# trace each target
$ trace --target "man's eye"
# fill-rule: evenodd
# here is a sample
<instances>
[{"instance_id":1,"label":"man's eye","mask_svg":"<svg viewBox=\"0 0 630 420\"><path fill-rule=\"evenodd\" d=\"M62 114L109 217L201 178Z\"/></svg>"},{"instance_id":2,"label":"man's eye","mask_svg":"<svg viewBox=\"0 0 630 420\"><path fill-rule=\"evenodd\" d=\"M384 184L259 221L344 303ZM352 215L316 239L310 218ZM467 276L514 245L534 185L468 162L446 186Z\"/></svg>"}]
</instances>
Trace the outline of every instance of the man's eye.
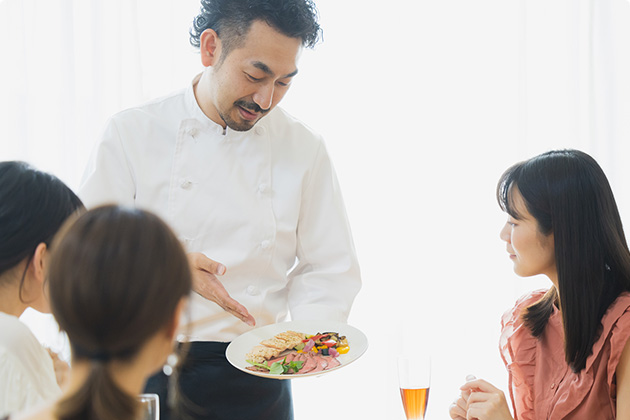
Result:
<instances>
[{"instance_id":1,"label":"man's eye","mask_svg":"<svg viewBox=\"0 0 630 420\"><path fill-rule=\"evenodd\" d=\"M253 77L252 75L246 73L247 78L251 80L253 82L257 82L261 80L261 79Z\"/></svg>"}]
</instances>

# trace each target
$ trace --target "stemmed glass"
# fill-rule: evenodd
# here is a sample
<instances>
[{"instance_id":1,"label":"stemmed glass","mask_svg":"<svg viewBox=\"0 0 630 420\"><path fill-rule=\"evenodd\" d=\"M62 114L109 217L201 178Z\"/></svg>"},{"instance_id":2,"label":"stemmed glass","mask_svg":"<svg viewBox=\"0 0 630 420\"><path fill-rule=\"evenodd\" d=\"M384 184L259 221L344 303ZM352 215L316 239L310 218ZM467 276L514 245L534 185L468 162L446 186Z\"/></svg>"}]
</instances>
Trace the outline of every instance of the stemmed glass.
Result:
<instances>
[{"instance_id":1,"label":"stemmed glass","mask_svg":"<svg viewBox=\"0 0 630 420\"><path fill-rule=\"evenodd\" d=\"M142 406L141 417L140 415L139 420L159 420L159 397L157 394L150 393L146 394L140 394L138 398Z\"/></svg>"},{"instance_id":2,"label":"stemmed glass","mask_svg":"<svg viewBox=\"0 0 630 420\"><path fill-rule=\"evenodd\" d=\"M397 360L399 385L402 401L407 420L424 420L429 395L431 371L431 362L429 356L419 355L414 356L399 356Z\"/></svg>"}]
</instances>

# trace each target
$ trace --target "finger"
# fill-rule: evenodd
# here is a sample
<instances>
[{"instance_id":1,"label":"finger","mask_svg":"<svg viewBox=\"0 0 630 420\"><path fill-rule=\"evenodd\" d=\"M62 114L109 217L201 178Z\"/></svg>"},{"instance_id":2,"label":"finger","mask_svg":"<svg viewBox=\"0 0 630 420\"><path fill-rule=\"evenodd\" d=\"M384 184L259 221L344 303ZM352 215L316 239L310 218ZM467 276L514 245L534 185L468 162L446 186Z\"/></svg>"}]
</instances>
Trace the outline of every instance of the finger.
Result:
<instances>
[{"instance_id":1,"label":"finger","mask_svg":"<svg viewBox=\"0 0 630 420\"><path fill-rule=\"evenodd\" d=\"M488 399L484 401L474 402L469 405L467 412L468 418L477 418L481 420L498 419L507 419L512 420L512 418L509 407L502 394L484 394L483 397ZM473 393L471 399L476 396L477 393Z\"/></svg>"},{"instance_id":2,"label":"finger","mask_svg":"<svg viewBox=\"0 0 630 420\"><path fill-rule=\"evenodd\" d=\"M451 418L455 420L464 419L466 418L466 410L462 409L458 404L454 402L449 408L449 414Z\"/></svg>"},{"instance_id":3,"label":"finger","mask_svg":"<svg viewBox=\"0 0 630 420\"><path fill-rule=\"evenodd\" d=\"M221 282L216 276L198 268L193 271L193 290L201 296L217 304L222 308L250 326L255 326L256 323L254 318L245 307L231 297Z\"/></svg>"},{"instance_id":4,"label":"finger","mask_svg":"<svg viewBox=\"0 0 630 420\"><path fill-rule=\"evenodd\" d=\"M469 408L476 404L488 402L492 397L493 394L482 392L473 392L468 400L468 408Z\"/></svg>"},{"instance_id":5,"label":"finger","mask_svg":"<svg viewBox=\"0 0 630 420\"><path fill-rule=\"evenodd\" d=\"M224 275L227 269L224 265L220 263L209 258L201 253L188 253L189 261L194 269L205 271L212 274L219 275Z\"/></svg>"},{"instance_id":6,"label":"finger","mask_svg":"<svg viewBox=\"0 0 630 420\"><path fill-rule=\"evenodd\" d=\"M500 390L488 382L482 379L477 379L467 382L459 389L463 391L478 390L484 392L495 392Z\"/></svg>"},{"instance_id":7,"label":"finger","mask_svg":"<svg viewBox=\"0 0 630 420\"><path fill-rule=\"evenodd\" d=\"M495 393L473 392L468 402L468 409L475 407L484 407L488 411L494 412L501 411L505 411L507 408L507 402L504 397L504 394L500 391Z\"/></svg>"},{"instance_id":8,"label":"finger","mask_svg":"<svg viewBox=\"0 0 630 420\"><path fill-rule=\"evenodd\" d=\"M232 298L228 296L226 300L223 301L221 305L223 309L227 311L238 318L242 321L250 326L255 326L256 323L254 318L242 304Z\"/></svg>"}]
</instances>

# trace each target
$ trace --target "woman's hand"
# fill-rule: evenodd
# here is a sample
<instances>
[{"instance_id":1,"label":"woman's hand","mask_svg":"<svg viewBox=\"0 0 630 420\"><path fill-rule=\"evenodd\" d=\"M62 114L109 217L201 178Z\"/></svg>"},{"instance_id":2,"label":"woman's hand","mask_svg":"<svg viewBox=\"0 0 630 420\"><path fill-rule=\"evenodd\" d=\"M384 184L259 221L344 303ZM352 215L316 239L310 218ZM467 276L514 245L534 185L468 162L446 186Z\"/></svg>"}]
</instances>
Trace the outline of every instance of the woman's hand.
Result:
<instances>
[{"instance_id":1,"label":"woman's hand","mask_svg":"<svg viewBox=\"0 0 630 420\"><path fill-rule=\"evenodd\" d=\"M53 361L53 365L57 382L60 388L64 388L63 387L69 375L70 369L69 364L59 357L57 353L53 352L51 349L47 348L47 350Z\"/></svg>"},{"instance_id":2,"label":"woman's hand","mask_svg":"<svg viewBox=\"0 0 630 420\"><path fill-rule=\"evenodd\" d=\"M504 393L499 389L484 380L477 379L468 382L460 388L463 394L470 393L467 401L466 420L513 420Z\"/></svg>"},{"instance_id":3,"label":"woman's hand","mask_svg":"<svg viewBox=\"0 0 630 420\"><path fill-rule=\"evenodd\" d=\"M467 400L468 396L463 393L450 405L449 410L449 414L451 419L458 420L466 420L468 404L467 406Z\"/></svg>"},{"instance_id":4,"label":"woman's hand","mask_svg":"<svg viewBox=\"0 0 630 420\"><path fill-rule=\"evenodd\" d=\"M462 391L461 392L458 398L455 399L449 408L449 414L453 420L466 420L467 413L468 407L468 399L470 395L470 390ZM466 378L467 382L477 379L474 375L468 375Z\"/></svg>"}]
</instances>

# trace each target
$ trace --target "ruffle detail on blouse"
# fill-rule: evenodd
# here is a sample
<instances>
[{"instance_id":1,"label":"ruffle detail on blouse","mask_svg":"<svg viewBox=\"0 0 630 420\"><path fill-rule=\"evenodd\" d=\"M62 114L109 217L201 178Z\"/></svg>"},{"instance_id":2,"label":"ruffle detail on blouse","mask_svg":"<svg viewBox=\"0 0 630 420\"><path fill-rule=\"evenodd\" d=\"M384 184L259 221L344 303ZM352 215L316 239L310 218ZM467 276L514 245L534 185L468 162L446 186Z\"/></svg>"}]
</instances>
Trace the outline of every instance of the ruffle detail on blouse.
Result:
<instances>
[{"instance_id":1,"label":"ruffle detail on blouse","mask_svg":"<svg viewBox=\"0 0 630 420\"><path fill-rule=\"evenodd\" d=\"M608 384L612 391L616 391L616 387L613 383L617 366L619 362L621 355L630 336L630 293L623 292L609 308L603 318L603 330L602 335L607 334L610 338L606 341L610 341L610 347L611 351L608 362L607 369L607 376ZM594 347L593 353L598 354L601 350L604 340L599 339ZM587 361L587 368L589 365L589 361L592 356Z\"/></svg>"},{"instance_id":2,"label":"ruffle detail on blouse","mask_svg":"<svg viewBox=\"0 0 630 420\"><path fill-rule=\"evenodd\" d=\"M575 418L585 407L578 408L586 401L597 397L590 392L595 392L595 380L603 382L605 373L610 396L613 400L616 393L614 381L616 369L624 347L630 336L630 293L624 292L612 303L602 318L600 334L593 346L592 353L587 359L585 368L579 373L573 373L568 366L564 382L563 390L550 408L549 420ZM502 332L500 340L500 351L505 364L510 373L510 393L514 407L515 417L520 420L533 420L535 415L533 395L535 388L536 356L539 342L522 322L521 315L524 309L540 300L547 291L541 290L530 293L519 299L514 307L505 313L502 319ZM601 400L601 418L609 418L608 403ZM605 370L600 364L605 363ZM518 395L513 391L518 388Z\"/></svg>"},{"instance_id":3,"label":"ruffle detail on blouse","mask_svg":"<svg viewBox=\"0 0 630 420\"><path fill-rule=\"evenodd\" d=\"M533 397L537 339L531 335L530 331L524 324L521 316L524 309L539 301L548 290L536 290L518 299L514 307L504 313L501 323L501 334L499 344L499 349L503 360L510 374L510 396L513 404L515 419L526 420L534 420L534 404ZM517 387L520 391L516 400L514 391Z\"/></svg>"},{"instance_id":4,"label":"ruffle detail on blouse","mask_svg":"<svg viewBox=\"0 0 630 420\"><path fill-rule=\"evenodd\" d=\"M613 383L617 366L623 350L630 335L630 294L624 292L612 303L602 317L600 334L593 345L592 352L586 360L585 368L581 372L571 374L571 383L564 397L557 400L552 419L561 419L572 413L587 397L593 388L595 371L594 363L606 362L606 380L611 393L610 397L614 400L616 393L616 387ZM602 360L602 352L610 351L607 360ZM602 406L602 417L606 411Z\"/></svg>"}]
</instances>

